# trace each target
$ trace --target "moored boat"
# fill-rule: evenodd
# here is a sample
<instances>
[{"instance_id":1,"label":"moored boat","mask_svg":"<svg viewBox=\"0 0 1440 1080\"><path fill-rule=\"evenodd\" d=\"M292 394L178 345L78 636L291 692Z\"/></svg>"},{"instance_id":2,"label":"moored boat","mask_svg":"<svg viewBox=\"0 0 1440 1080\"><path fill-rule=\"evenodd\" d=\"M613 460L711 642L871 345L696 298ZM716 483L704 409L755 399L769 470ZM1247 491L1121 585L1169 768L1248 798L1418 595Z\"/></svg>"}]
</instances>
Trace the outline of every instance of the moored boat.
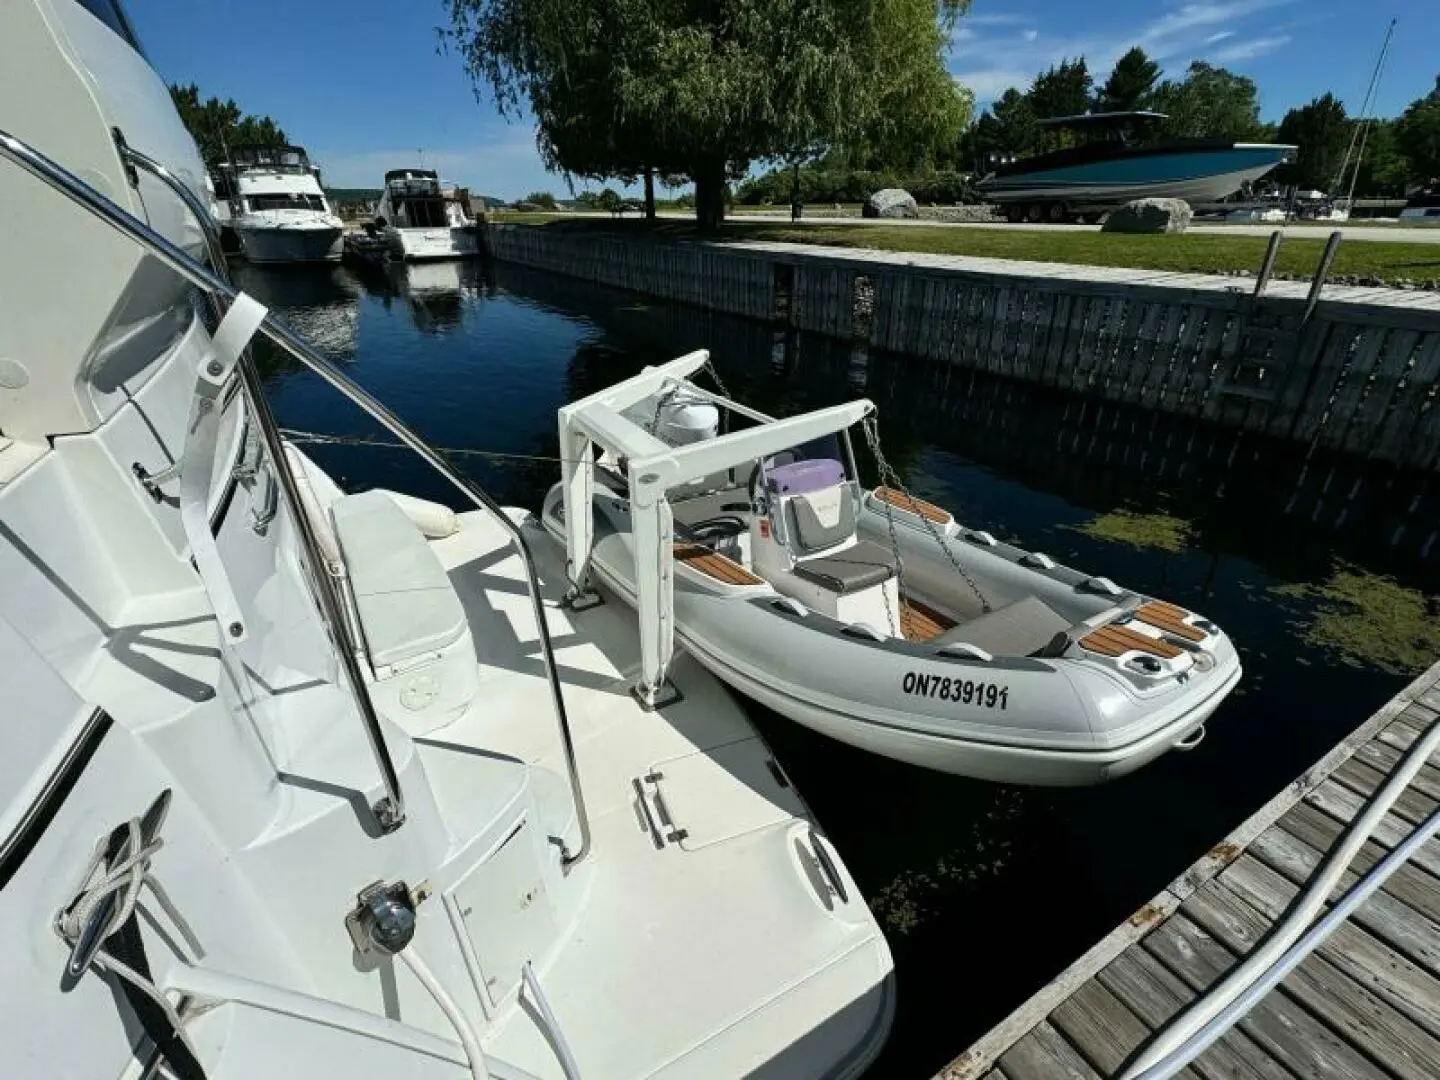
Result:
<instances>
[{"instance_id":1,"label":"moored boat","mask_svg":"<svg viewBox=\"0 0 1440 1080\"><path fill-rule=\"evenodd\" d=\"M639 693L657 705L671 695L664 682L671 638L732 686L793 720L866 750L933 769L989 780L1036 785L1092 785L1129 773L1168 751L1193 749L1203 737L1205 722L1239 681L1240 659L1226 634L1203 617L962 526L948 513L893 486L862 490L846 430L870 422L873 407L864 401L778 421L703 390L685 377L706 363L697 353L560 410L565 477L546 497L541 517L551 536L566 547L568 571L582 601L587 572L638 609L646 654ZM752 426L718 435L721 408ZM605 453L589 466L594 445Z\"/></svg>"},{"instance_id":2,"label":"moored boat","mask_svg":"<svg viewBox=\"0 0 1440 1080\"><path fill-rule=\"evenodd\" d=\"M256 263L296 263L338 261L342 253L343 224L333 212L319 182L318 171L300 146L264 147L235 147L229 162L221 166L233 193L229 225L235 232L243 257Z\"/></svg>"},{"instance_id":3,"label":"moored boat","mask_svg":"<svg viewBox=\"0 0 1440 1080\"><path fill-rule=\"evenodd\" d=\"M469 211L469 196L455 185L442 182L434 170L408 168L393 170L385 174L381 198L375 212L374 228L386 240L392 257L408 261L479 257L481 251L479 227Z\"/></svg>"},{"instance_id":4,"label":"moored boat","mask_svg":"<svg viewBox=\"0 0 1440 1080\"><path fill-rule=\"evenodd\" d=\"M1128 201L1151 197L1178 198L1194 204L1220 201L1294 156L1296 146L1198 139L1163 141L1147 139L1144 132L1166 115L1148 111L1085 114L1040 120L1043 129L1076 132L1078 144L1001 164L976 184L984 199L1000 205L1011 221L1067 221L1101 214Z\"/></svg>"}]
</instances>

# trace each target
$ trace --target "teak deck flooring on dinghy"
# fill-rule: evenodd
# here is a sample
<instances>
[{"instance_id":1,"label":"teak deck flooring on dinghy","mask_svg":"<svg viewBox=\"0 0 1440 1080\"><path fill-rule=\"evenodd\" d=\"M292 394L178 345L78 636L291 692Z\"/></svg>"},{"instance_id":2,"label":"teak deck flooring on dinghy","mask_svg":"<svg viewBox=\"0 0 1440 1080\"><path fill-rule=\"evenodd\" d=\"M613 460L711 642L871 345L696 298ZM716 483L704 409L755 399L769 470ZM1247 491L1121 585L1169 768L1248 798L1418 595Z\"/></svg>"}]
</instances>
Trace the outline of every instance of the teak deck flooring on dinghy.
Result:
<instances>
[{"instance_id":1,"label":"teak deck flooring on dinghy","mask_svg":"<svg viewBox=\"0 0 1440 1080\"><path fill-rule=\"evenodd\" d=\"M682 562L709 577L728 585L743 586L763 584L763 580L735 561L702 545L676 542L673 547L673 557L678 562Z\"/></svg>"},{"instance_id":2,"label":"teak deck flooring on dinghy","mask_svg":"<svg viewBox=\"0 0 1440 1080\"><path fill-rule=\"evenodd\" d=\"M1165 641L1156 639L1124 626L1108 625L1093 631L1080 639L1079 643L1082 648L1105 656L1116 657L1128 651L1146 652L1164 659L1171 659L1180 655L1183 650Z\"/></svg>"},{"instance_id":3,"label":"teak deck flooring on dinghy","mask_svg":"<svg viewBox=\"0 0 1440 1080\"><path fill-rule=\"evenodd\" d=\"M1205 634L1200 630L1184 622L1184 617L1189 614L1186 610L1167 603L1152 601L1138 607L1133 614L1135 618L1147 624L1190 641L1198 642L1204 640Z\"/></svg>"},{"instance_id":4,"label":"teak deck flooring on dinghy","mask_svg":"<svg viewBox=\"0 0 1440 1080\"><path fill-rule=\"evenodd\" d=\"M900 618L902 635L908 641L920 643L932 640L955 626L954 621L924 605L912 600L903 600L901 606L901 614Z\"/></svg>"},{"instance_id":5,"label":"teak deck flooring on dinghy","mask_svg":"<svg viewBox=\"0 0 1440 1080\"><path fill-rule=\"evenodd\" d=\"M875 488L874 494L877 499L901 509L915 513L932 522L944 524L952 520L952 514L935 504L909 496L903 492L884 486Z\"/></svg>"}]
</instances>

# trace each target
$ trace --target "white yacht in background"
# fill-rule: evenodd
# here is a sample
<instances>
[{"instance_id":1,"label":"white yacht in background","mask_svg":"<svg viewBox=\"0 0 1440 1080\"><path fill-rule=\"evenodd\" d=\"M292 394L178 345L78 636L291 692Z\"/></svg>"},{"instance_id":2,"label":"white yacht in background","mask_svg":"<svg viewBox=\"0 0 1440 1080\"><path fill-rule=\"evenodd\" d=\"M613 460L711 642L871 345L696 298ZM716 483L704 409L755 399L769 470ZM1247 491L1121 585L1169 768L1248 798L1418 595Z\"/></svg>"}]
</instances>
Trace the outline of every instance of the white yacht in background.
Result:
<instances>
[{"instance_id":1,"label":"white yacht in background","mask_svg":"<svg viewBox=\"0 0 1440 1080\"><path fill-rule=\"evenodd\" d=\"M238 238L241 251L248 260L259 263L293 263L338 261L342 253L343 222L333 213L319 181L319 172L301 147L236 147L229 163L220 167L232 184L232 209L230 223Z\"/></svg>"},{"instance_id":2,"label":"white yacht in background","mask_svg":"<svg viewBox=\"0 0 1440 1080\"><path fill-rule=\"evenodd\" d=\"M197 152L114 0L10 0L0 11L0 544L0 917L9 947L0 984L0 1076L361 1080L855 1077L874 1057L888 1032L894 1003L891 954L853 879L765 743L718 682L683 657L669 672L678 698L662 709L635 687L640 651L633 619L619 604L561 606L566 571L529 513L503 509L255 300L226 283ZM246 344L258 331L403 441L448 481L467 512L380 490L349 495L279 435ZM39 250L84 252L71 261L33 259ZM213 301L203 317L192 301L197 287Z\"/></svg>"},{"instance_id":3,"label":"white yacht in background","mask_svg":"<svg viewBox=\"0 0 1440 1080\"><path fill-rule=\"evenodd\" d=\"M381 197L375 212L375 228L386 238L391 256L408 261L478 257L481 252L479 227L470 214L468 193L453 184L442 183L435 171L418 168L391 170L385 174Z\"/></svg>"}]
</instances>

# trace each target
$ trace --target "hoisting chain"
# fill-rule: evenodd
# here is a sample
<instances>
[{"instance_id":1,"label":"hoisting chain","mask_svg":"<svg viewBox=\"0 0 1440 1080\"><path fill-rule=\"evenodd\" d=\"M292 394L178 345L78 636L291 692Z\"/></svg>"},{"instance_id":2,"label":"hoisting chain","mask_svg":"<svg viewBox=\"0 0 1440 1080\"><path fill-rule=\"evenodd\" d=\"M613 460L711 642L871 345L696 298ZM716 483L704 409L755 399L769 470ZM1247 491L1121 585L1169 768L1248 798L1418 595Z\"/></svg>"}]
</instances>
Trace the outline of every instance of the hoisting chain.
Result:
<instances>
[{"instance_id":1,"label":"hoisting chain","mask_svg":"<svg viewBox=\"0 0 1440 1080\"><path fill-rule=\"evenodd\" d=\"M981 605L983 613L989 614L993 609L974 578L966 571L949 545L930 519L919 512L919 501L908 488L886 458L881 448L876 417L872 414L861 421L861 427L867 444L877 464L882 485L903 494L914 512L956 572L974 593ZM892 549L897 565L897 583L903 592L903 563L898 544L892 503L883 499Z\"/></svg>"}]
</instances>

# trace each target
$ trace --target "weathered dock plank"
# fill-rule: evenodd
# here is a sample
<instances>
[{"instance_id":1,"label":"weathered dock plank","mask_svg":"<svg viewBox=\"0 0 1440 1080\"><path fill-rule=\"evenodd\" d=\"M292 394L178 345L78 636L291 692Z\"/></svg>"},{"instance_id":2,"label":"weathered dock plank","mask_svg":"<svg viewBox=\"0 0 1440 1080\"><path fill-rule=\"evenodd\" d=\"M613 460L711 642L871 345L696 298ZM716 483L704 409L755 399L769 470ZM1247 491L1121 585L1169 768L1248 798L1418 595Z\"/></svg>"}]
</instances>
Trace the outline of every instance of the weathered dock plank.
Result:
<instances>
[{"instance_id":1,"label":"weathered dock plank","mask_svg":"<svg viewBox=\"0 0 1440 1080\"><path fill-rule=\"evenodd\" d=\"M1374 713L1335 748L1131 917L943 1070L942 1080L975 1080L999 1064L1008 1080L1047 1080L1051 1076L1117 1076L1140 1047L1179 1010L1226 974L1270 933L1372 795L1382 787L1422 731L1440 720L1440 664L1436 664ZM1429 1080L1440 1075L1440 850L1432 841L1393 875L1227 1034L1192 1063L1188 1075L1214 1080L1245 1077ZM1328 900L1333 902L1440 805L1440 767L1427 762L1344 872Z\"/></svg>"}]
</instances>

